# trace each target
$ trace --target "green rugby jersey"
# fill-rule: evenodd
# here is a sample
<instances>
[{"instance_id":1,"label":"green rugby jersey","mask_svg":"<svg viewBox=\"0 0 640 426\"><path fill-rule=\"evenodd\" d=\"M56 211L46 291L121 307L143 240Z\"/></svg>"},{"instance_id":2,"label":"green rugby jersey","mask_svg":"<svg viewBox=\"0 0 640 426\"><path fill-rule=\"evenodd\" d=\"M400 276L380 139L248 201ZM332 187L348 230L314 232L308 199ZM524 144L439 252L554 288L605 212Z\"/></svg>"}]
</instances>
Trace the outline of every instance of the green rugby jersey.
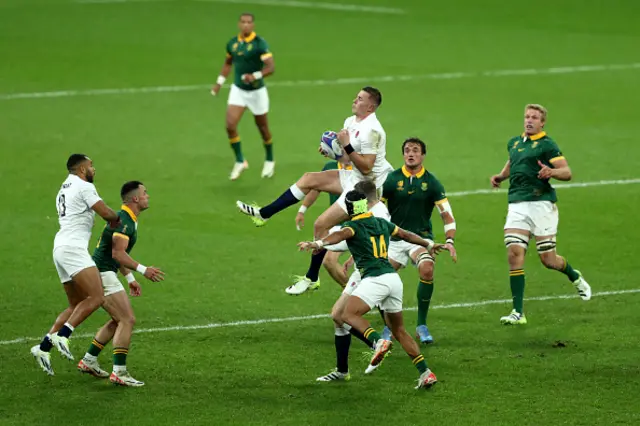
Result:
<instances>
[{"instance_id":1,"label":"green rugby jersey","mask_svg":"<svg viewBox=\"0 0 640 426\"><path fill-rule=\"evenodd\" d=\"M347 240L347 245L354 259L356 265L360 270L362 278L381 275L395 272L387 257L387 248L389 244L390 235L396 235L398 227L385 219L375 217L369 212L355 216L350 220L344 223L343 228L348 228L353 232L353 236Z\"/></svg>"},{"instance_id":2,"label":"green rugby jersey","mask_svg":"<svg viewBox=\"0 0 640 426\"><path fill-rule=\"evenodd\" d=\"M264 87L264 79L260 79L250 83L244 83L241 76L262 70L264 61L272 56L267 43L262 37L258 36L253 31L247 38L243 38L242 34L232 38L226 45L226 51L227 57L232 59L234 70L234 85L243 90L255 90Z\"/></svg>"},{"instance_id":3,"label":"green rugby jersey","mask_svg":"<svg viewBox=\"0 0 640 426\"><path fill-rule=\"evenodd\" d=\"M549 167L553 161L564 158L557 144L544 131L532 136L520 135L509 140L507 147L509 155L510 168L508 202L513 203L528 201L550 201L555 203L557 199L555 190L551 185L548 179L544 180L538 178L539 169L538 160Z\"/></svg>"},{"instance_id":4,"label":"green rugby jersey","mask_svg":"<svg viewBox=\"0 0 640 426\"><path fill-rule=\"evenodd\" d=\"M333 170L339 170L341 169L352 170L352 166L351 165L347 165L346 167L341 163L337 161L333 160L332 161L328 161L324 166L322 170L322 171ZM329 197L330 205L331 205L337 201L340 196L340 195L333 194L329 193Z\"/></svg>"},{"instance_id":5,"label":"green rugby jersey","mask_svg":"<svg viewBox=\"0 0 640 426\"><path fill-rule=\"evenodd\" d=\"M128 245L125 252L130 253L137 240L137 217L129 207L122 205L118 215L121 221L120 226L114 230L107 223L105 226L92 257L99 271L102 272L112 271L117 273L120 266L118 262L112 258L112 239L115 234L128 240Z\"/></svg>"},{"instance_id":6,"label":"green rugby jersey","mask_svg":"<svg viewBox=\"0 0 640 426\"><path fill-rule=\"evenodd\" d=\"M416 175L412 175L407 168L403 166L389 174L384 184L382 197L386 199L392 222L396 224L403 229L413 232L424 238L433 239L431 216L435 206L447 201L444 187L437 178L423 167Z\"/></svg>"}]
</instances>

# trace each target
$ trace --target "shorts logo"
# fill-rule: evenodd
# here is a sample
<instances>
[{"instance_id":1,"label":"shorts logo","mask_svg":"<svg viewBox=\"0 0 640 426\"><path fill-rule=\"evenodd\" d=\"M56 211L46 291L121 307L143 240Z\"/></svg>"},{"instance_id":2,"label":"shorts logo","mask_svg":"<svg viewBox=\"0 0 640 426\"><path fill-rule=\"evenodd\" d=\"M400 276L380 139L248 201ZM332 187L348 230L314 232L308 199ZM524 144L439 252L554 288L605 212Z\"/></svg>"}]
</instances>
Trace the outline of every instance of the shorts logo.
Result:
<instances>
[{"instance_id":1,"label":"shorts logo","mask_svg":"<svg viewBox=\"0 0 640 426\"><path fill-rule=\"evenodd\" d=\"M425 182L424 181L421 185L422 192L423 191L427 191L428 187L428 184Z\"/></svg>"},{"instance_id":2,"label":"shorts logo","mask_svg":"<svg viewBox=\"0 0 640 426\"><path fill-rule=\"evenodd\" d=\"M355 281L350 284L351 287L355 287L356 286L356 282Z\"/></svg>"}]
</instances>

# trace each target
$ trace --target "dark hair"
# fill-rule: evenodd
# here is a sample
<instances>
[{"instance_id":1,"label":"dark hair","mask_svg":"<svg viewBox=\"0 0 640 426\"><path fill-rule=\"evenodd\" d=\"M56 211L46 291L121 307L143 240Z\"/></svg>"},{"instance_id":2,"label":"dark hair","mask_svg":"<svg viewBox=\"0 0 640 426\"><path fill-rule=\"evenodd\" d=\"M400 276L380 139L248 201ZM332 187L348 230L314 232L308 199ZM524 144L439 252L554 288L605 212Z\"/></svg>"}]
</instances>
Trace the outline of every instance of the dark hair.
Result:
<instances>
[{"instance_id":1,"label":"dark hair","mask_svg":"<svg viewBox=\"0 0 640 426\"><path fill-rule=\"evenodd\" d=\"M246 16L251 17L252 22L255 21L255 17L253 13L246 12L241 14L239 19Z\"/></svg>"},{"instance_id":2,"label":"dark hair","mask_svg":"<svg viewBox=\"0 0 640 426\"><path fill-rule=\"evenodd\" d=\"M143 183L139 181L130 181L125 183L122 187L120 192L121 198L124 202L125 201L128 195L133 191L137 190Z\"/></svg>"},{"instance_id":3,"label":"dark hair","mask_svg":"<svg viewBox=\"0 0 640 426\"><path fill-rule=\"evenodd\" d=\"M368 93L376 107L377 109L382 103L382 96L381 92L377 89L373 87L369 86L367 86L361 89L361 90L367 93Z\"/></svg>"},{"instance_id":4,"label":"dark hair","mask_svg":"<svg viewBox=\"0 0 640 426\"><path fill-rule=\"evenodd\" d=\"M422 155L426 155L426 144L420 139L416 137L410 137L403 142L402 147L402 152L404 155L404 150L406 145L410 143L416 144L420 145Z\"/></svg>"},{"instance_id":5,"label":"dark hair","mask_svg":"<svg viewBox=\"0 0 640 426\"><path fill-rule=\"evenodd\" d=\"M375 183L369 180L365 180L357 183L354 188L355 190L364 194L369 201L373 201L377 200L377 189Z\"/></svg>"},{"instance_id":6,"label":"dark hair","mask_svg":"<svg viewBox=\"0 0 640 426\"><path fill-rule=\"evenodd\" d=\"M347 208L347 212L349 216L353 216L357 214L354 208L355 208L354 204L358 202L362 202L368 200L365 194L357 190L352 190L346 193L345 199L345 203Z\"/></svg>"},{"instance_id":7,"label":"dark hair","mask_svg":"<svg viewBox=\"0 0 640 426\"><path fill-rule=\"evenodd\" d=\"M89 160L89 159L86 155L82 154L73 154L68 158L67 165L67 170L70 172L74 171L82 162Z\"/></svg>"}]
</instances>

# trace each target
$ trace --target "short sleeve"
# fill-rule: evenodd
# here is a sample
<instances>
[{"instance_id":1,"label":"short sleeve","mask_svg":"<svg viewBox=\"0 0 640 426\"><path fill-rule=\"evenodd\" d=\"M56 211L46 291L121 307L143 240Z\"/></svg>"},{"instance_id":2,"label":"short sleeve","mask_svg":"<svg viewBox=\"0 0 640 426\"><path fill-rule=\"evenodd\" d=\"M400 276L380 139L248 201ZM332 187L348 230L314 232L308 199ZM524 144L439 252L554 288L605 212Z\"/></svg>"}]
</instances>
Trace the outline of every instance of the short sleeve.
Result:
<instances>
[{"instance_id":1,"label":"short sleeve","mask_svg":"<svg viewBox=\"0 0 640 426\"><path fill-rule=\"evenodd\" d=\"M125 220L121 220L118 227L113 231L113 235L121 237L129 240L133 234L135 230L135 225L132 225L129 220ZM121 219L123 218L122 215L119 215Z\"/></svg>"},{"instance_id":2,"label":"short sleeve","mask_svg":"<svg viewBox=\"0 0 640 426\"><path fill-rule=\"evenodd\" d=\"M435 205L441 204L447 201L446 193L444 187L440 181L436 179L434 179L429 188L430 193L430 197Z\"/></svg>"},{"instance_id":3,"label":"short sleeve","mask_svg":"<svg viewBox=\"0 0 640 426\"><path fill-rule=\"evenodd\" d=\"M225 47L226 55L227 58L232 58L231 50L230 47L230 43L227 43Z\"/></svg>"},{"instance_id":4,"label":"short sleeve","mask_svg":"<svg viewBox=\"0 0 640 426\"><path fill-rule=\"evenodd\" d=\"M553 141L546 141L544 150L543 154L543 158L547 163L551 163L555 161L564 159L565 158L557 144Z\"/></svg>"},{"instance_id":5,"label":"short sleeve","mask_svg":"<svg viewBox=\"0 0 640 426\"><path fill-rule=\"evenodd\" d=\"M96 189L94 185L89 183L83 187L80 192L82 198L88 207L91 208L98 202L102 200L98 194Z\"/></svg>"},{"instance_id":6,"label":"short sleeve","mask_svg":"<svg viewBox=\"0 0 640 426\"><path fill-rule=\"evenodd\" d=\"M394 181L391 173L389 174L388 174L386 179L383 185L382 192L382 198L386 200L389 200L393 197L394 193Z\"/></svg>"},{"instance_id":7,"label":"short sleeve","mask_svg":"<svg viewBox=\"0 0 640 426\"><path fill-rule=\"evenodd\" d=\"M361 146L361 154L377 154L380 143L382 136L380 132L372 128L368 133L363 139Z\"/></svg>"},{"instance_id":8,"label":"short sleeve","mask_svg":"<svg viewBox=\"0 0 640 426\"><path fill-rule=\"evenodd\" d=\"M268 44L264 39L260 39L258 48L260 54L260 58L263 62L267 59L273 57L273 54L270 52Z\"/></svg>"},{"instance_id":9,"label":"short sleeve","mask_svg":"<svg viewBox=\"0 0 640 426\"><path fill-rule=\"evenodd\" d=\"M330 161L326 162L322 169L322 171L334 170L338 168L337 163L336 161Z\"/></svg>"},{"instance_id":10,"label":"short sleeve","mask_svg":"<svg viewBox=\"0 0 640 426\"><path fill-rule=\"evenodd\" d=\"M348 222L344 222L341 228L342 229L350 229L352 232L352 236L356 234L357 225L352 221L346 221Z\"/></svg>"},{"instance_id":11,"label":"short sleeve","mask_svg":"<svg viewBox=\"0 0 640 426\"><path fill-rule=\"evenodd\" d=\"M389 235L394 236L398 233L399 227L393 223L389 221L385 220L387 227L388 227Z\"/></svg>"}]
</instances>

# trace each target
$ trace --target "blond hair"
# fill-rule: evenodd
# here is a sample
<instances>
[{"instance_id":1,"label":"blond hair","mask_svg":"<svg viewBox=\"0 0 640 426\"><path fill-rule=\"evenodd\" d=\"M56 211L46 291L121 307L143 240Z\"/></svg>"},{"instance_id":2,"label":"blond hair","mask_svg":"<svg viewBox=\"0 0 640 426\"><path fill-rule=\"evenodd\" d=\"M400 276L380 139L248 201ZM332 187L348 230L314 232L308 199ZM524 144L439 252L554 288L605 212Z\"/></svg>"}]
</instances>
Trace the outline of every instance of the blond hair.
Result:
<instances>
[{"instance_id":1,"label":"blond hair","mask_svg":"<svg viewBox=\"0 0 640 426\"><path fill-rule=\"evenodd\" d=\"M525 107L525 112L530 109L535 110L541 113L541 116L542 122L546 122L547 114L547 109L543 106L539 104L527 104Z\"/></svg>"}]
</instances>

